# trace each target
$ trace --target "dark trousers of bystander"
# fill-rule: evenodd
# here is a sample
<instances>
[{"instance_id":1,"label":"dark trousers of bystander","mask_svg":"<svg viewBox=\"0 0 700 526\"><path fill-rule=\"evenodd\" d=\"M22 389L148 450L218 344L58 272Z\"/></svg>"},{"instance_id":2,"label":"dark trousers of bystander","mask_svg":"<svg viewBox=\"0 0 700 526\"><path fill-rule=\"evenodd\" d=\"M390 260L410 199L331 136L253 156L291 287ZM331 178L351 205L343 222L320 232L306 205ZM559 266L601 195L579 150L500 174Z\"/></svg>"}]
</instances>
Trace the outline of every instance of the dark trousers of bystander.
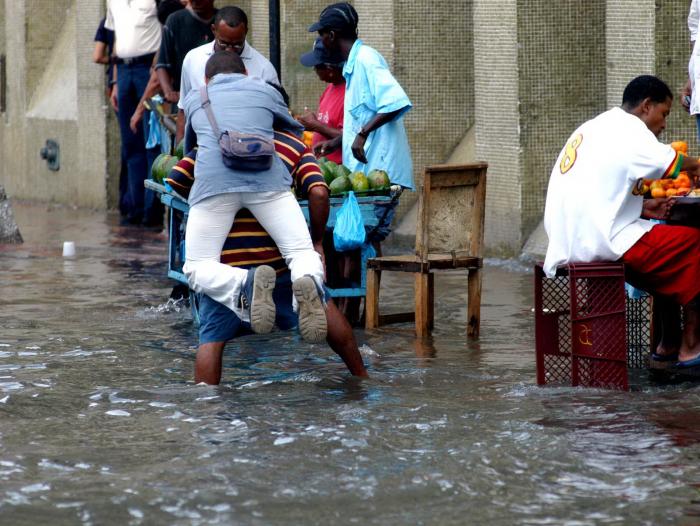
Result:
<instances>
[{"instance_id":1,"label":"dark trousers of bystander","mask_svg":"<svg viewBox=\"0 0 700 526\"><path fill-rule=\"evenodd\" d=\"M125 200L126 218L128 222L132 224L151 223L155 221L157 203L156 196L153 192L144 190L144 181L148 176L149 166L143 131L141 126L137 127L137 134L130 129L130 120L145 90L150 77L149 64L135 64L121 64L117 65L118 105L118 116L123 152L123 157L127 168L127 180Z\"/></svg>"}]
</instances>

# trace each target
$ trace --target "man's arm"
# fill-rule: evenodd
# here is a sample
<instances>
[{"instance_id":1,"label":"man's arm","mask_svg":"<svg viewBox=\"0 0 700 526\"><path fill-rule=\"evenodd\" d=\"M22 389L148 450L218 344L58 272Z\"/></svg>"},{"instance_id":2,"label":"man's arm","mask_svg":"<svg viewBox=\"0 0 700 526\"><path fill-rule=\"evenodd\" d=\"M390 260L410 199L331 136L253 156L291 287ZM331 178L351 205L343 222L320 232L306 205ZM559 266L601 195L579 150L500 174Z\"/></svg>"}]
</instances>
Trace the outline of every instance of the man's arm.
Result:
<instances>
[{"instance_id":1,"label":"man's arm","mask_svg":"<svg viewBox=\"0 0 700 526\"><path fill-rule=\"evenodd\" d=\"M93 51L93 63L108 65L111 59L106 55L107 46L105 42L95 41Z\"/></svg>"},{"instance_id":2,"label":"man's arm","mask_svg":"<svg viewBox=\"0 0 700 526\"><path fill-rule=\"evenodd\" d=\"M403 108L389 113L379 113L366 124L362 128L357 134L351 148L354 157L359 161L366 164L368 162L365 154L364 147L366 141L369 134L387 123L391 121L404 111Z\"/></svg>"},{"instance_id":3,"label":"man's arm","mask_svg":"<svg viewBox=\"0 0 700 526\"><path fill-rule=\"evenodd\" d=\"M144 103L160 91L160 86L155 69L151 74L150 78L143 95L137 106L135 111L130 120L130 128L135 134L137 131L137 127L142 118L146 108L145 107Z\"/></svg>"},{"instance_id":4,"label":"man's arm","mask_svg":"<svg viewBox=\"0 0 700 526\"><path fill-rule=\"evenodd\" d=\"M328 139L332 139L339 136L343 133L341 128L334 128L320 121L315 113L311 111L307 111L296 119L309 131L316 132Z\"/></svg>"},{"instance_id":5,"label":"man's arm","mask_svg":"<svg viewBox=\"0 0 700 526\"><path fill-rule=\"evenodd\" d=\"M177 103L179 99L179 93L174 90L172 84L172 77L170 71L172 60L174 53L174 44L172 30L167 24L163 27L161 45L158 54L155 68L162 92L164 97L168 102Z\"/></svg>"}]
</instances>

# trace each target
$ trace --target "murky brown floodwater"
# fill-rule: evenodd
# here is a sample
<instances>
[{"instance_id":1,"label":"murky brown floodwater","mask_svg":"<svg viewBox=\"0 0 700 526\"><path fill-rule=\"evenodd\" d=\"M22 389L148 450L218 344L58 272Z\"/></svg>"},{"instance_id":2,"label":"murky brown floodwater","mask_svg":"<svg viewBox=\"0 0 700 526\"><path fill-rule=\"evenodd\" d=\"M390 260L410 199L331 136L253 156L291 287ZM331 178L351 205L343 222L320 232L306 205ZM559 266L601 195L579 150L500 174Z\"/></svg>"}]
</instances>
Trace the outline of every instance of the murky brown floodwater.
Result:
<instances>
[{"instance_id":1,"label":"murky brown floodwater","mask_svg":"<svg viewBox=\"0 0 700 526\"><path fill-rule=\"evenodd\" d=\"M338 358L324 346L308 346L289 333L243 338L228 347L222 387L195 386L191 380L196 337L188 310L166 303L172 284L164 277L165 237L116 227L116 218L98 213L15 204L15 213L27 243L18 247L0 246L0 524L262 524L578 524L698 524L700 512L700 389L689 383L660 388L639 376L635 393L535 387L531 277L516 265L489 265L485 276L482 337L478 344L467 344L464 339L466 282L462 273L436 279L439 300L434 337L430 343L417 344L409 327L357 332L372 378L362 383L349 378ZM383 305L408 303L411 281L400 276L383 288ZM66 261L60 256L62 240L76 241L78 256Z\"/></svg>"}]
</instances>

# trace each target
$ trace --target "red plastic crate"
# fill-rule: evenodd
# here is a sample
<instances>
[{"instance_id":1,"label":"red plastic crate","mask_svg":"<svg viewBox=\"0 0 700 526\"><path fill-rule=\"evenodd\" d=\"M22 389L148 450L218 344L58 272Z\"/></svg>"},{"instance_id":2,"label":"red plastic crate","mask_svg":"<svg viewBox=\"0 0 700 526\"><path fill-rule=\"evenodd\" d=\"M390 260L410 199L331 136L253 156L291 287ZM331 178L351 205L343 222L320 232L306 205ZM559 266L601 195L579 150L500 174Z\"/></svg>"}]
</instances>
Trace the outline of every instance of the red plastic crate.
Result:
<instances>
[{"instance_id":1,"label":"red plastic crate","mask_svg":"<svg viewBox=\"0 0 700 526\"><path fill-rule=\"evenodd\" d=\"M628 390L627 359L626 295L624 285L624 266L620 263L606 262L583 264L569 264L558 269L556 277L552 279L545 278L541 263L535 266L535 316L537 381L539 385L555 384Z\"/></svg>"}]
</instances>

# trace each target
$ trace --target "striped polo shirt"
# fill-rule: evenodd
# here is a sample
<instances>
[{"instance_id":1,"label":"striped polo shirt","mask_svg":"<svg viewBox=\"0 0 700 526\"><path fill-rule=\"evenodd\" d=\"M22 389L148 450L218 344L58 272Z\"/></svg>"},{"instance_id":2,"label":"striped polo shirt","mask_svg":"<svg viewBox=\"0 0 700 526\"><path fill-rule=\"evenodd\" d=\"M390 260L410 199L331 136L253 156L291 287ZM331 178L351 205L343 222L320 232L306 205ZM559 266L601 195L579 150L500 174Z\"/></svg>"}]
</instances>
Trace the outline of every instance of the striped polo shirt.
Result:
<instances>
[{"instance_id":1,"label":"striped polo shirt","mask_svg":"<svg viewBox=\"0 0 700 526\"><path fill-rule=\"evenodd\" d=\"M284 260L273 240L248 209L243 208L237 214L222 250L220 262L242 268L250 268L264 264L272 266L279 274L287 270ZM296 195L302 199L307 199L309 190L316 186L327 187L315 157L308 147L297 136L284 132L275 132L274 137L276 152L291 174ZM187 198L194 181L194 167L197 152L195 148L184 157L171 171L165 179L166 183L180 195Z\"/></svg>"}]
</instances>

